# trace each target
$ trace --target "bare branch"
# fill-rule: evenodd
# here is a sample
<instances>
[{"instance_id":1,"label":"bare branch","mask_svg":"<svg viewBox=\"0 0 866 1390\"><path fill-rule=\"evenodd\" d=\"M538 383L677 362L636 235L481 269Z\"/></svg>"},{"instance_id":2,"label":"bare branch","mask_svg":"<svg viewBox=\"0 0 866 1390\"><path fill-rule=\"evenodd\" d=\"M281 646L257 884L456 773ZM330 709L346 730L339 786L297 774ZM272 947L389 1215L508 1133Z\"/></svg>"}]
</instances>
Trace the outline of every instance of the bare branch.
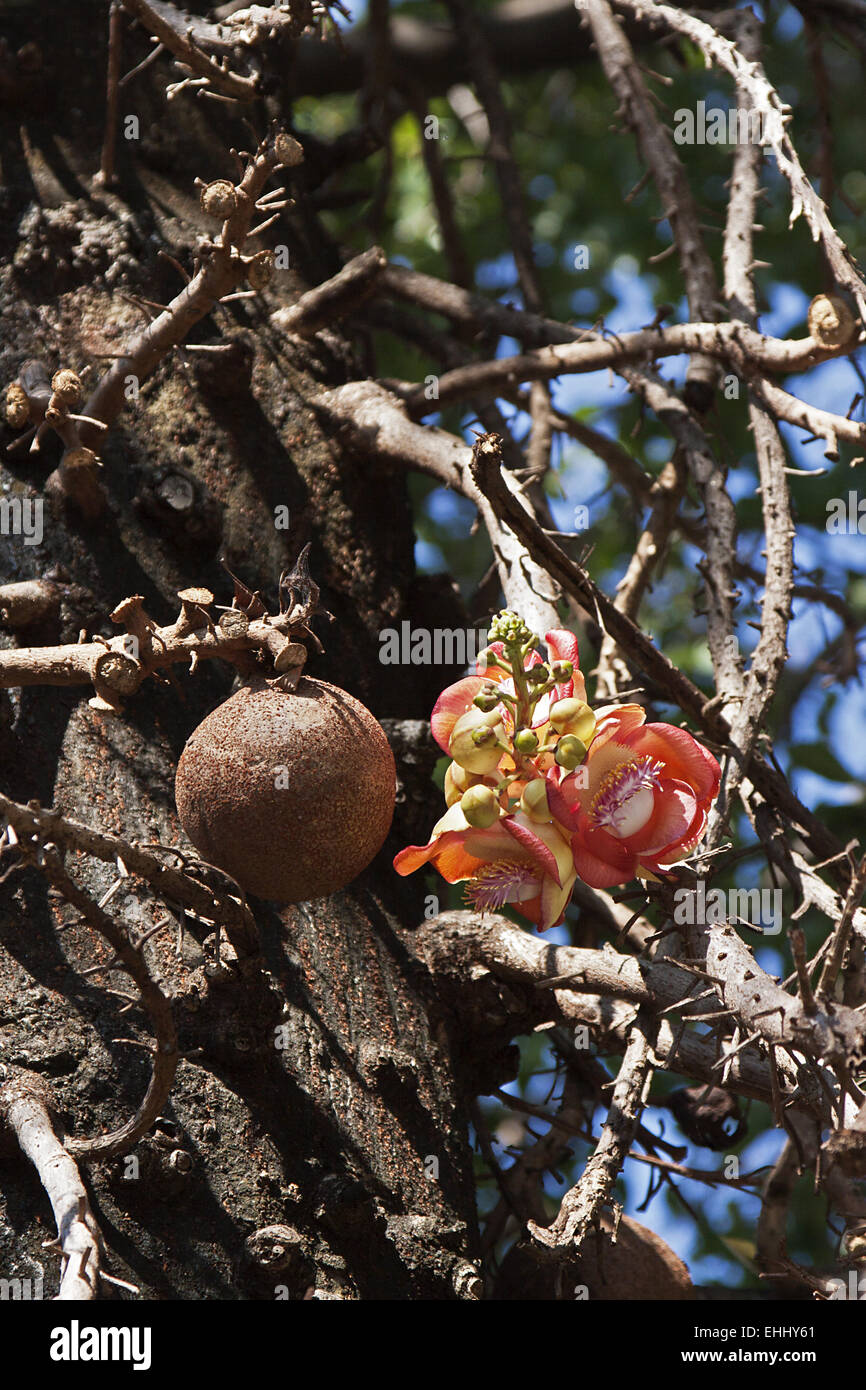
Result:
<instances>
[{"instance_id":1,"label":"bare branch","mask_svg":"<svg viewBox=\"0 0 866 1390\"><path fill-rule=\"evenodd\" d=\"M759 370L784 373L798 372L850 351L853 343L837 347L824 347L811 337L794 340L773 339L739 323L693 323L638 330L605 338L585 331L580 342L564 342L521 355L474 363L442 375L438 383L439 395L433 405L424 395L424 388L411 383L388 383L406 402L410 415L418 419L445 405L476 395L505 395L523 381L548 380L564 375L586 373L688 353L697 353L727 361L735 355ZM866 426L848 422L858 442L866 441Z\"/></svg>"},{"instance_id":2,"label":"bare branch","mask_svg":"<svg viewBox=\"0 0 866 1390\"><path fill-rule=\"evenodd\" d=\"M616 22L608 0L587 0L586 8L602 67L626 117L635 134L646 166L651 172L660 197L663 216L669 220L687 294L690 317L695 320L713 320L719 296L714 267L700 232L700 222L685 171L675 151L667 130L657 117L627 36ZM714 363L698 355L691 360L687 372L686 398L699 412L709 407L718 372ZM710 493L708 514L723 503L723 490Z\"/></svg>"},{"instance_id":3,"label":"bare branch","mask_svg":"<svg viewBox=\"0 0 866 1390\"><path fill-rule=\"evenodd\" d=\"M644 529L639 538L625 575L618 585L615 601L616 608L634 621L637 619L641 601L651 582L653 572L662 560L669 537L676 523L677 508L685 485L684 471L679 464L680 454L675 454L674 459L667 463L646 495L651 510ZM615 697L619 689L627 688L629 675L616 644L609 634L604 634L597 668L596 699L603 700Z\"/></svg>"},{"instance_id":4,"label":"bare branch","mask_svg":"<svg viewBox=\"0 0 866 1390\"><path fill-rule=\"evenodd\" d=\"M633 1142L652 1075L651 1057L657 1025L642 1008L632 1025L629 1040L619 1072L601 1137L578 1182L564 1197L555 1220L548 1228L530 1221L529 1229L534 1238L548 1247L561 1249L580 1246L592 1227L598 1224L604 1207L610 1204L614 1185Z\"/></svg>"},{"instance_id":5,"label":"bare branch","mask_svg":"<svg viewBox=\"0 0 866 1390\"><path fill-rule=\"evenodd\" d=\"M714 847L723 834L734 794L745 776L748 761L774 695L787 655L787 636L793 585L793 527L785 468L785 451L777 428L759 395L750 393L749 416L754 439L760 479L767 561L760 636L745 683L739 682L740 699L730 713L732 757L727 760L718 801L711 814L706 841L708 849ZM753 280L753 231L762 157L761 147L744 141L736 147L725 233L725 293L732 309L753 328L757 322L757 305ZM752 11L743 11L736 21L743 54L752 62L760 58L759 25ZM738 79L737 96L743 110L753 110L752 93ZM762 377L758 389L764 393L768 384ZM748 786L743 786L744 796L748 807Z\"/></svg>"},{"instance_id":6,"label":"bare branch","mask_svg":"<svg viewBox=\"0 0 866 1390\"><path fill-rule=\"evenodd\" d=\"M258 953L258 931L254 919L241 891L232 879L207 865L207 882L194 876L195 865L180 869L166 863L155 853L122 837L93 829L50 809L42 809L35 803L23 806L0 794L0 815L14 828L21 852L38 854L43 846L50 843L91 855L113 865L120 859L129 871L143 878L164 901L190 909L204 919L224 927L239 957ZM165 846L160 849L183 862L184 857L179 850ZM225 880L225 889L211 887L214 874Z\"/></svg>"},{"instance_id":7,"label":"bare branch","mask_svg":"<svg viewBox=\"0 0 866 1390\"><path fill-rule=\"evenodd\" d=\"M854 871L839 920L834 933L831 948L823 968L818 989L821 996L826 999L831 998L836 981L844 962L856 913L866 888L866 856L865 854Z\"/></svg>"},{"instance_id":8,"label":"bare branch","mask_svg":"<svg viewBox=\"0 0 866 1390\"><path fill-rule=\"evenodd\" d=\"M779 169L791 187L792 203L789 227L801 216L805 216L814 240L820 240L825 256L838 284L854 297L862 320L866 321L866 283L856 270L850 253L831 222L825 205L808 180L786 130L792 114L767 78L759 61L747 58L733 41L723 37L709 24L686 11L663 3L646 4L644 0L613 0L618 8L682 34L696 44L711 62L725 71L736 81L740 90L750 94L754 109L765 115L765 137L776 158Z\"/></svg>"},{"instance_id":9,"label":"bare branch","mask_svg":"<svg viewBox=\"0 0 866 1390\"><path fill-rule=\"evenodd\" d=\"M196 31L190 20L172 5L163 3L150 3L146 0L120 0L127 12L140 21L148 32L158 39L190 72L206 80L209 88L233 99L245 102L253 100L258 94L258 83L256 77L246 77L230 71L225 54L221 62L202 50L194 37Z\"/></svg>"},{"instance_id":10,"label":"bare branch","mask_svg":"<svg viewBox=\"0 0 866 1390\"><path fill-rule=\"evenodd\" d=\"M90 1301L98 1297L98 1278L101 1272L102 1239L74 1158L62 1145L55 1132L50 1113L51 1102L49 1086L43 1078L32 1073L18 1072L0 1088L0 1122L13 1132L22 1150L34 1165L52 1206L62 1259L60 1286L57 1299L61 1301Z\"/></svg>"},{"instance_id":11,"label":"bare branch","mask_svg":"<svg viewBox=\"0 0 866 1390\"><path fill-rule=\"evenodd\" d=\"M0 649L0 688L40 684L66 686L93 684L96 694L92 703L102 711L120 713L123 699L133 695L148 677L174 665L218 658L248 669L252 652L259 652L288 689L297 684L307 655L302 640L310 638L308 605L302 602L279 614L251 618L240 608L225 609L216 623L210 613L214 595L204 588L180 591L181 609L175 623L159 628L145 611L140 594L125 599L111 612L112 621L126 629L119 637L50 647Z\"/></svg>"},{"instance_id":12,"label":"bare branch","mask_svg":"<svg viewBox=\"0 0 866 1390\"><path fill-rule=\"evenodd\" d=\"M271 315L271 323L279 330L305 337L311 336L320 328L350 314L376 290L378 280L387 263L384 252L378 247L373 247L347 262L337 274L303 295L290 307L280 309Z\"/></svg>"}]
</instances>

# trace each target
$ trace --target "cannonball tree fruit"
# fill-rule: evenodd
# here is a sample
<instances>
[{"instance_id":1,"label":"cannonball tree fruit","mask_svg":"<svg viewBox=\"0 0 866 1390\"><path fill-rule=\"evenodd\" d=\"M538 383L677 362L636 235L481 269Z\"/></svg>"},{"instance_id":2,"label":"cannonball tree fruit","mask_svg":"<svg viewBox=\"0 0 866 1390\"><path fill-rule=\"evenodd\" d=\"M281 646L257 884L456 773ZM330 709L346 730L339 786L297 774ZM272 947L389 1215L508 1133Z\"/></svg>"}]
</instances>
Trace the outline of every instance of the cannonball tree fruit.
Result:
<instances>
[{"instance_id":1,"label":"cannonball tree fruit","mask_svg":"<svg viewBox=\"0 0 866 1390\"><path fill-rule=\"evenodd\" d=\"M176 801L182 827L203 858L229 873L246 891L275 902L294 903L328 895L349 884L368 865L383 844L393 817L396 781L394 757L381 726L359 701L332 684L304 676L292 693L258 680L243 687L203 720L189 738L180 759L176 779Z\"/></svg>"}]
</instances>

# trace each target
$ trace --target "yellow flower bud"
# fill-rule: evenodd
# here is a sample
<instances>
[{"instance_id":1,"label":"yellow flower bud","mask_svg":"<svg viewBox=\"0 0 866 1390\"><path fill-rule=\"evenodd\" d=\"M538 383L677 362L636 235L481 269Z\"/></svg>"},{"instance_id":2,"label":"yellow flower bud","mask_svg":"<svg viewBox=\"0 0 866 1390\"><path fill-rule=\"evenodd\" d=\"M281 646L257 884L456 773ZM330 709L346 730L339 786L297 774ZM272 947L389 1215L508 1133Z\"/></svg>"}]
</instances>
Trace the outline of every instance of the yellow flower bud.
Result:
<instances>
[{"instance_id":1,"label":"yellow flower bud","mask_svg":"<svg viewBox=\"0 0 866 1390\"><path fill-rule=\"evenodd\" d=\"M485 713L473 707L458 718L453 728L449 744L449 752L456 763L469 772L482 774L490 772L496 768L506 749L502 736L504 732L497 712ZM484 741L479 744L476 737Z\"/></svg>"},{"instance_id":2,"label":"yellow flower bud","mask_svg":"<svg viewBox=\"0 0 866 1390\"><path fill-rule=\"evenodd\" d=\"M446 770L444 781L444 788L446 803L449 807L460 801L464 792L482 780L478 775L469 772L458 764L453 761Z\"/></svg>"},{"instance_id":3,"label":"yellow flower bud","mask_svg":"<svg viewBox=\"0 0 866 1390\"><path fill-rule=\"evenodd\" d=\"M538 778L526 784L520 802L521 810L533 821L537 823L550 823L552 818L548 805L546 783L545 778Z\"/></svg>"},{"instance_id":4,"label":"yellow flower bud","mask_svg":"<svg viewBox=\"0 0 866 1390\"><path fill-rule=\"evenodd\" d=\"M494 793L491 788L483 785L477 785L472 787L463 794L460 804L462 812L469 824L475 828L485 829L491 826L499 818L500 808Z\"/></svg>"},{"instance_id":5,"label":"yellow flower bud","mask_svg":"<svg viewBox=\"0 0 866 1390\"><path fill-rule=\"evenodd\" d=\"M573 734L585 744L589 743L595 731L596 719L589 705L584 701L572 697L554 702L550 712L550 722L558 734Z\"/></svg>"},{"instance_id":6,"label":"yellow flower bud","mask_svg":"<svg viewBox=\"0 0 866 1390\"><path fill-rule=\"evenodd\" d=\"M586 747L580 739L570 734L561 738L556 746L555 756L556 762L568 771L573 770L581 764L586 757L587 751Z\"/></svg>"}]
</instances>

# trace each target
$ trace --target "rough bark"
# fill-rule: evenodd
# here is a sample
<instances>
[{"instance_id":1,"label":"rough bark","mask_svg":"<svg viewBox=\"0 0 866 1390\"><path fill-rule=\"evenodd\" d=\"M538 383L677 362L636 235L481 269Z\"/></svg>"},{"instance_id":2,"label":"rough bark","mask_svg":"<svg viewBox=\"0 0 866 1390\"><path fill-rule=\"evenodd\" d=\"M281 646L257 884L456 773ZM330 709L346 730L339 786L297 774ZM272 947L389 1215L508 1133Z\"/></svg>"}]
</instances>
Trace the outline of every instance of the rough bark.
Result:
<instances>
[{"instance_id":1,"label":"rough bark","mask_svg":"<svg viewBox=\"0 0 866 1390\"><path fill-rule=\"evenodd\" d=\"M391 840L361 880L332 898L280 912L254 901L263 957L215 960L204 928L164 929L143 949L172 996L182 1060L165 1111L129 1157L83 1166L109 1269L153 1298L446 1298L477 1297L474 1185L465 1122L439 1005L402 925L422 918L422 890L390 872L390 854L414 832L418 790L405 786ZM309 672L340 684L387 721L425 784L434 753L413 741L433 699L429 670L402 669L397 693L378 657L380 628L423 619L427 590L414 576L412 531L404 483L326 437L306 401L346 379L353 346L330 332L293 354L268 331L265 311L226 308L222 329L242 343L250 375L180 351L164 362L100 450L109 508L90 526L60 498L47 505L41 546L13 536L0 547L0 583L22 582L52 572L61 602L31 617L26 642L75 642L80 629L113 635L107 615L122 597L141 592L157 621L171 621L179 589L207 584L222 604L232 599L218 555L253 588L274 595L278 573L307 541L333 627L320 629L327 653L310 661ZM143 320L121 291L160 301L178 292L177 273L156 255L161 245L188 265L195 234L205 231L192 182L232 173L227 148L250 140L217 103L200 103L180 129L157 81L137 78L135 102L143 136L133 152L118 150L118 185L110 194L92 186L100 151L105 52L89 8L48 3L39 17L44 69L49 80L68 72L68 52L91 53L70 78L45 82L41 100L28 109L23 139L13 121L2 125L0 156L5 173L0 375L11 380L28 357L82 367L98 353L118 352ZM148 1079L145 1051L114 1039L150 1043L147 1017L106 992L121 976L80 974L111 956L87 925L56 930L70 912L33 868L0 888L0 1034L7 1077L33 1071L50 1081L52 1102L67 1132L81 1139L116 1127L135 1110ZM230 668L212 662L163 686L148 681L118 718L88 705L88 690L30 688L2 693L0 776L4 790L135 840L183 844L172 797L175 762L191 729L232 689ZM40 1247L50 1208L36 1177L7 1135L3 1140L0 1266L10 1275L38 1263L50 1292L60 1273ZM297 218L286 292L319 282L336 268L332 250ZM42 454L3 453L3 487L36 499L57 457L49 440ZM159 922L163 908L138 881L109 905L141 931ZM193 524L158 503L167 468L193 480ZM68 852L65 868L98 898L116 878L114 867ZM291 531L275 529L274 507L290 507ZM26 14L18 15L19 43L29 36ZM20 639L7 627L0 640L9 648Z\"/></svg>"}]
</instances>

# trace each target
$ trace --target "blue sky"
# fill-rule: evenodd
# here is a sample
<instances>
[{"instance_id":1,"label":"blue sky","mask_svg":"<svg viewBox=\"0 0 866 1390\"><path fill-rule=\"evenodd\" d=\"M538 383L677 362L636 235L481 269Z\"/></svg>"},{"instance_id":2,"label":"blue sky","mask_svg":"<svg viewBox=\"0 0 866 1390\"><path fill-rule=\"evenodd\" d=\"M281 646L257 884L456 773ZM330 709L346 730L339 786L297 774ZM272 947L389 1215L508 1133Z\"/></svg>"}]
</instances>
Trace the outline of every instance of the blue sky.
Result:
<instances>
[{"instance_id":1,"label":"blue sky","mask_svg":"<svg viewBox=\"0 0 866 1390\"><path fill-rule=\"evenodd\" d=\"M649 1224L687 1261L698 1283L729 1283L738 1266L732 1252L695 1258L695 1226L688 1213L676 1214L661 1195L653 1199L646 1214L638 1210L647 1190L650 1169L632 1159L624 1170L629 1197L625 1211ZM866 574L866 546L860 536L831 536L813 530L797 537L794 557L803 571L822 565L830 585L842 588L846 569ZM850 684L842 690L830 723L832 750L854 778L866 779L866 693L862 685ZM617 423L616 410L629 396L624 382L605 372L561 378L554 386L554 402L567 412L589 404L605 412L594 420L594 426L615 436ZM641 273L631 257L621 257L609 274L605 285L616 298L616 309L605 318L613 330L630 330L652 320L654 309L654 276ZM564 531L571 528L575 505L599 498L609 482L606 467L587 451L569 442L569 462L559 475L566 497L551 500L555 521ZM844 414L859 384L850 364L842 358L782 384L811 404ZM825 609L797 599L789 635L790 665L806 670L841 627L841 619ZM690 1179L677 1180L687 1201L699 1204L710 1228L723 1237L733 1203L750 1219L757 1217L759 1196L716 1189ZM768 287L769 311L762 316L761 327L781 337L805 320L809 298L798 288L779 280ZM863 803L863 787L855 781L844 787L804 770L794 776L794 789L811 806L821 800ZM472 505L444 489L437 489L426 502L432 518L467 535L475 514ZM763 1133L739 1152L741 1175L773 1163L784 1142L784 1134L774 1129ZM508 254L480 269L478 286L515 302L513 259ZM823 467L823 444L801 445L802 430L782 426L794 467L816 469ZM793 724L794 741L812 742L821 691L814 689L800 701ZM728 482L735 502L755 489L751 469L731 468ZM649 1128L660 1132L662 1115L665 1135L676 1143L681 1139L670 1115L651 1109L644 1118ZM688 1165L718 1171L723 1156L690 1146ZM419 541L419 565L441 570L444 561L436 549ZM782 961L774 946L756 952L763 967L782 974ZM531 1081L527 1098L544 1102L549 1086L549 1074ZM752 649L757 635L745 625L752 611L743 615L739 637L744 651ZM686 364L684 359L666 359L665 377L682 380ZM515 416L518 435L528 426L527 418L502 401L503 413ZM571 933L566 926L548 933L547 941L568 943ZM496 355L505 357L519 350L515 341L502 338ZM595 306L587 300L573 306L576 314L591 316ZM596 1117L595 1133L603 1120L602 1111ZM560 1191L551 1177L547 1190ZM519 1095L517 1083L504 1089ZM661 442L660 451L665 458L669 448Z\"/></svg>"}]
</instances>

